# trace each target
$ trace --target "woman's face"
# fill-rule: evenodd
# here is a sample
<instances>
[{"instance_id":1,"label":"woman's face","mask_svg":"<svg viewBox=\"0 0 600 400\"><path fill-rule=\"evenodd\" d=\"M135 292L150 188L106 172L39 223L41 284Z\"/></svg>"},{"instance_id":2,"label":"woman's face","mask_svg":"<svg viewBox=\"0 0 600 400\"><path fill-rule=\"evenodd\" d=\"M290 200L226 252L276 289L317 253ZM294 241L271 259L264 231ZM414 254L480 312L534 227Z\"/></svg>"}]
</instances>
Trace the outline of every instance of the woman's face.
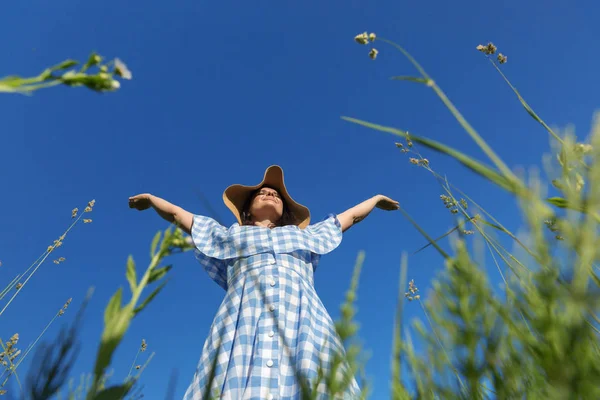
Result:
<instances>
[{"instance_id":1,"label":"woman's face","mask_svg":"<svg viewBox=\"0 0 600 400\"><path fill-rule=\"evenodd\" d=\"M256 219L262 220L267 219L273 222L279 221L283 214L283 201L278 192L272 188L262 187L254 197L250 207L250 214Z\"/></svg>"}]
</instances>

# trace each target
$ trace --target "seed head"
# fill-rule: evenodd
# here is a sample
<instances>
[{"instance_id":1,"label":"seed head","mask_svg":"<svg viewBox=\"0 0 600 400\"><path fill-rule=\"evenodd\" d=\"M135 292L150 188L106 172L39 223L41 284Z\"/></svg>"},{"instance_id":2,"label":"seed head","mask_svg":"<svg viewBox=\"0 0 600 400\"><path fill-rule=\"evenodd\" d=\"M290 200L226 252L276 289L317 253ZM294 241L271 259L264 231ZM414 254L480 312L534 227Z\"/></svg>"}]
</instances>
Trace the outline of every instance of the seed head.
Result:
<instances>
[{"instance_id":1,"label":"seed head","mask_svg":"<svg viewBox=\"0 0 600 400\"><path fill-rule=\"evenodd\" d=\"M137 370L141 369L141 365L138 365L135 367L136 369Z\"/></svg>"},{"instance_id":2,"label":"seed head","mask_svg":"<svg viewBox=\"0 0 600 400\"><path fill-rule=\"evenodd\" d=\"M83 219L83 221L85 224L93 222L92 221L92 219Z\"/></svg>"},{"instance_id":3,"label":"seed head","mask_svg":"<svg viewBox=\"0 0 600 400\"><path fill-rule=\"evenodd\" d=\"M72 301L72 298L69 298L66 302L63 307L63 310L66 310Z\"/></svg>"},{"instance_id":4,"label":"seed head","mask_svg":"<svg viewBox=\"0 0 600 400\"><path fill-rule=\"evenodd\" d=\"M364 45L366 45L367 44L369 40L369 35L368 37L367 32L365 32L355 36L354 40L358 43Z\"/></svg>"},{"instance_id":5,"label":"seed head","mask_svg":"<svg viewBox=\"0 0 600 400\"><path fill-rule=\"evenodd\" d=\"M545 224L550 231L554 233L558 232L559 230L557 226L557 219L554 217L544 221Z\"/></svg>"},{"instance_id":6,"label":"seed head","mask_svg":"<svg viewBox=\"0 0 600 400\"><path fill-rule=\"evenodd\" d=\"M16 345L19 339L19 335L20 334L16 333L9 339L9 343L13 346Z\"/></svg>"},{"instance_id":7,"label":"seed head","mask_svg":"<svg viewBox=\"0 0 600 400\"><path fill-rule=\"evenodd\" d=\"M405 293L405 297L410 301L414 300L415 299L420 299L420 296L416 293L418 293L418 289L414 283L414 279L409 282L409 287L407 292Z\"/></svg>"},{"instance_id":8,"label":"seed head","mask_svg":"<svg viewBox=\"0 0 600 400\"><path fill-rule=\"evenodd\" d=\"M74 208L72 211L72 218L75 218L76 217L78 212L78 208Z\"/></svg>"},{"instance_id":9,"label":"seed head","mask_svg":"<svg viewBox=\"0 0 600 400\"><path fill-rule=\"evenodd\" d=\"M115 62L115 73L119 76L123 78L128 80L132 79L132 74L125 64L119 59L117 57L114 62Z\"/></svg>"},{"instance_id":10,"label":"seed head","mask_svg":"<svg viewBox=\"0 0 600 400\"><path fill-rule=\"evenodd\" d=\"M457 203L456 202L452 197L445 195L441 194L443 195L440 195L440 198L443 202L446 208L451 209L457 207Z\"/></svg>"},{"instance_id":11,"label":"seed head","mask_svg":"<svg viewBox=\"0 0 600 400\"><path fill-rule=\"evenodd\" d=\"M23 285L21 283L17 283L15 287L16 287L16 291L17 290L21 289Z\"/></svg>"},{"instance_id":12,"label":"seed head","mask_svg":"<svg viewBox=\"0 0 600 400\"><path fill-rule=\"evenodd\" d=\"M102 60L102 57L96 54L92 54L89 59L87 63L91 66L99 64Z\"/></svg>"},{"instance_id":13,"label":"seed head","mask_svg":"<svg viewBox=\"0 0 600 400\"><path fill-rule=\"evenodd\" d=\"M370 33L368 38L370 38L368 39L372 42L374 42L376 38L376 34L374 33Z\"/></svg>"},{"instance_id":14,"label":"seed head","mask_svg":"<svg viewBox=\"0 0 600 400\"><path fill-rule=\"evenodd\" d=\"M476 47L477 50L487 55L495 54L495 53L497 49L495 45L492 45L494 44L490 42L485 46L481 45L481 44Z\"/></svg>"},{"instance_id":15,"label":"seed head","mask_svg":"<svg viewBox=\"0 0 600 400\"><path fill-rule=\"evenodd\" d=\"M145 339L143 339L141 344L140 351L143 352L145 351L147 347L147 343L146 343Z\"/></svg>"},{"instance_id":16,"label":"seed head","mask_svg":"<svg viewBox=\"0 0 600 400\"><path fill-rule=\"evenodd\" d=\"M583 178L580 174L576 174L576 177L575 188L577 192L580 192L583 188L585 184L585 182Z\"/></svg>"},{"instance_id":17,"label":"seed head","mask_svg":"<svg viewBox=\"0 0 600 400\"><path fill-rule=\"evenodd\" d=\"M592 145L588 144L581 143L577 143L575 146L575 152L582 154L589 154L593 149Z\"/></svg>"},{"instance_id":18,"label":"seed head","mask_svg":"<svg viewBox=\"0 0 600 400\"><path fill-rule=\"evenodd\" d=\"M507 56L506 56L501 53L499 53L497 57L498 62L501 64L503 64L507 62Z\"/></svg>"},{"instance_id":19,"label":"seed head","mask_svg":"<svg viewBox=\"0 0 600 400\"><path fill-rule=\"evenodd\" d=\"M369 53L369 57L373 60L375 60L377 56L378 52L378 50L377 50L373 48L374 49L371 49Z\"/></svg>"},{"instance_id":20,"label":"seed head","mask_svg":"<svg viewBox=\"0 0 600 400\"><path fill-rule=\"evenodd\" d=\"M413 157L409 158L410 163L416 165L420 164L419 163L419 160L415 158L411 158Z\"/></svg>"}]
</instances>

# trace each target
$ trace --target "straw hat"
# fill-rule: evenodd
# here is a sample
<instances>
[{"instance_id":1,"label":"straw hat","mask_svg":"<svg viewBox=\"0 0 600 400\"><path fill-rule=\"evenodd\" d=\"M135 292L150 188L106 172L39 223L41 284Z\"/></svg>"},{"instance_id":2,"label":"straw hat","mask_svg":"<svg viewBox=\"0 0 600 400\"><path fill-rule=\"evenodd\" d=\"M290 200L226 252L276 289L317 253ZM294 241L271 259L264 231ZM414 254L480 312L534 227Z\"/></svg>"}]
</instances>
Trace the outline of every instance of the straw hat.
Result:
<instances>
[{"instance_id":1,"label":"straw hat","mask_svg":"<svg viewBox=\"0 0 600 400\"><path fill-rule=\"evenodd\" d=\"M239 184L235 184L228 187L223 194L223 200L225 204L232 212L241 226L243 224L242 217L243 208L252 193L256 190L264 186L270 187L278 191L280 195L284 200L288 210L292 217L293 223L303 230L310 222L310 212L308 208L294 201L289 194L285 186L283 172L282 168L277 165L272 165L266 169L262 182L254 186L247 186Z\"/></svg>"}]
</instances>

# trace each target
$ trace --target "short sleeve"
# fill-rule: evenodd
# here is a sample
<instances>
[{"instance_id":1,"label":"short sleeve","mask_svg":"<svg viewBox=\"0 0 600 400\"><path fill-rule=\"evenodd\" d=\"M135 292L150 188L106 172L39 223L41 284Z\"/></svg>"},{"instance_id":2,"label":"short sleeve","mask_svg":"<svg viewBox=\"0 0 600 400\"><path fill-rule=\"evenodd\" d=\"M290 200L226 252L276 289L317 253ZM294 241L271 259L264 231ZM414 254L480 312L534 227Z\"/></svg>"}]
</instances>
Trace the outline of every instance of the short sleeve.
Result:
<instances>
[{"instance_id":1,"label":"short sleeve","mask_svg":"<svg viewBox=\"0 0 600 400\"><path fill-rule=\"evenodd\" d=\"M308 237L310 246L308 246L311 252L321 255L326 254L332 251L340 245L343 236L342 232L341 225L336 215L330 213L325 219L320 222L310 225L304 230Z\"/></svg>"},{"instance_id":2,"label":"short sleeve","mask_svg":"<svg viewBox=\"0 0 600 400\"><path fill-rule=\"evenodd\" d=\"M227 229L211 218L198 215L194 215L191 233L192 240L195 246L195 256L197 260L203 267L210 277L220 286L227 290L227 267L225 246L227 234Z\"/></svg>"}]
</instances>

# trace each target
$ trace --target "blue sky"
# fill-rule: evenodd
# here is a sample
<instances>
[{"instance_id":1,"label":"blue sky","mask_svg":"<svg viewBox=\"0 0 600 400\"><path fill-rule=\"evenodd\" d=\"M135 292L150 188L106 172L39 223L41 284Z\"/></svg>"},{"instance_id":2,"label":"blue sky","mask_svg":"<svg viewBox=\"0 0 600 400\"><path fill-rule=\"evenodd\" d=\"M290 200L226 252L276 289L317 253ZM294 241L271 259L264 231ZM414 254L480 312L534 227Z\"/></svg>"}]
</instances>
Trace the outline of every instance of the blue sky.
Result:
<instances>
[{"instance_id":1,"label":"blue sky","mask_svg":"<svg viewBox=\"0 0 600 400\"><path fill-rule=\"evenodd\" d=\"M67 261L60 265L45 263L1 319L0 336L4 339L19 331L23 348L34 338L70 296L78 306L90 285L96 288L82 332L82 349L72 376L92 370L105 304L118 286L128 287L124 277L126 257L132 253L141 271L148 264L148 246L155 232L168 226L155 213L128 210L127 197L148 191L198 214L208 214L199 197L203 193L229 225L234 220L221 201L222 191L231 183L258 184L268 164L282 165L292 197L310 208L315 222L380 192L395 199L434 236L444 233L454 222L439 200L440 188L425 171L414 166L393 146L397 138L340 120L343 115L391 125L452 145L474 156L483 157L431 90L413 83L389 81L390 76L415 74L409 63L390 47L376 42L379 55L375 62L367 57L368 49L353 42L354 35L366 31L400 42L417 58L479 132L511 167L540 165L541 153L549 150L547 134L528 115L475 46L492 40L509 59L503 69L525 98L551 126L575 125L579 137L587 136L593 111L597 108L598 57L589 41L600 34L595 16L600 10L593 2L579 2L577 8L558 1L504 2L428 2L354 1L255 2L151 1L108 5L70 0L55 4L35 0L5 5L0 21L3 59L0 74L37 75L43 68L68 58L85 60L91 51L124 60L134 75L117 93L101 95L83 89L55 88L26 96L1 95L0 106L3 112L0 140L0 240L1 280L7 283L31 264L70 222L70 210L96 198L92 224L77 226L59 252ZM346 233L341 247L323 259L316 276L316 288L330 314L337 319L358 251L366 250L357 303L360 337L371 355L366 371L375 387L372 398L384 398L389 392L390 351L401 251L413 252L425 242L399 212L376 211L366 220ZM137 317L113 361L115 382L126 375L142 338L156 355L143 377L147 399L163 399L173 369L178 373L175 398L181 398L192 377L206 335L224 292L204 273L191 254L174 257L170 283L150 307ZM423 150L432 167L475 198L514 231L521 225L514 201L447 158ZM432 250L409 258L409 280L414 278L424 297L442 261ZM410 303L405 312L406 321L423 316L417 304ZM52 339L59 329L57 324L47 333ZM490 278L495 284L500 277L492 272Z\"/></svg>"}]
</instances>

